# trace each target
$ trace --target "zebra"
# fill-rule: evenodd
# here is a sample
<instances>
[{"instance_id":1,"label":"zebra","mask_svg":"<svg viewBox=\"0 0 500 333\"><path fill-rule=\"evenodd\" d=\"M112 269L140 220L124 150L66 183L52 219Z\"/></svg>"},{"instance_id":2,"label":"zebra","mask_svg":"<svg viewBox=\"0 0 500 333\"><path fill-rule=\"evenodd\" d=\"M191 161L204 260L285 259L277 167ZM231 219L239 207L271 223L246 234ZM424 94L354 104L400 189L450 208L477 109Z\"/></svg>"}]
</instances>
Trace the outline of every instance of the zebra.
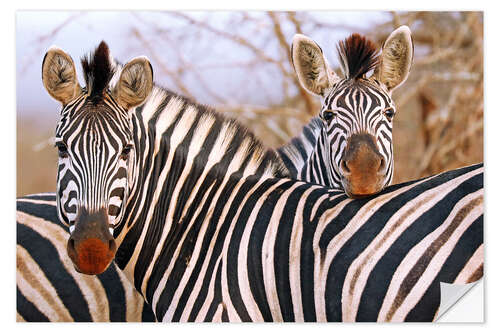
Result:
<instances>
[{"instance_id":1,"label":"zebra","mask_svg":"<svg viewBox=\"0 0 500 333\"><path fill-rule=\"evenodd\" d=\"M365 37L358 34L353 34L338 44L337 48L343 77L339 77L329 65L319 45L307 36L300 34L294 36L291 48L292 63L301 85L307 92L322 98L322 105L318 116L314 117L304 128L301 134L286 145L277 150L290 172L292 177L334 188L344 190L350 197L358 197L375 194L391 183L394 171L392 132L392 125L396 112L395 104L391 97L393 91L402 85L408 77L413 59L413 46L410 29L406 26L401 26L390 34L385 42L379 55L374 43Z\"/></svg>"},{"instance_id":2,"label":"zebra","mask_svg":"<svg viewBox=\"0 0 500 333\"><path fill-rule=\"evenodd\" d=\"M102 274L95 277L77 273L66 253L66 246L69 234L65 225L61 223L57 215L55 193L43 193L18 198L16 215L17 223L17 249L16 253L17 271L17 321L84 321L107 322L112 321L147 322L156 321L152 310L114 263Z\"/></svg>"},{"instance_id":3,"label":"zebra","mask_svg":"<svg viewBox=\"0 0 500 333\"><path fill-rule=\"evenodd\" d=\"M61 119L56 128L56 145L60 154L56 198L59 217L70 229L67 252L76 269L85 274L100 274L113 260L151 306L157 319L163 321L375 321L432 320L439 305L439 281L456 283L482 276L482 263L483 167L476 165L420 180L388 187L375 197L354 200L341 191L286 178L280 160L275 153L266 149L242 126L184 98L152 84L152 65L144 58L136 58L122 67L115 85L110 84L113 70L107 46L102 42L93 54L83 60L86 88L79 87L71 57L58 48L49 49L42 64L42 80L49 93L62 104Z\"/></svg>"},{"instance_id":4,"label":"zebra","mask_svg":"<svg viewBox=\"0 0 500 333\"><path fill-rule=\"evenodd\" d=\"M121 274L116 274L116 264L111 264L105 274L99 275L99 279L72 273L67 271L69 259L59 256L59 261L52 257L50 262L44 261L46 252L38 253L34 257L42 259L36 260L31 255L35 250L25 245L18 245L17 257L18 263L18 320L41 321L66 321L70 320L81 321L102 321L108 318L112 321L154 321L154 315L147 304L138 300L136 291ZM50 222L62 226L53 210L56 206L55 194L49 201L50 195L41 195L45 200L42 204L38 196L34 202L34 196L18 199L18 241L30 245L39 242L41 236L44 243L51 243L45 247L61 249L66 246L67 238L61 232L60 228L56 228L51 224L47 229L39 224ZM263 170L267 168L275 175L287 175L280 160L276 158L269 158L265 156L278 154L263 148L260 142L254 138L252 133L246 133L243 137L246 141L242 143L254 151L254 156L249 156L258 160L262 157L273 164L276 170L271 166L262 165ZM27 273L44 276L47 285L52 285L51 303L39 297L39 291L26 287L24 275L26 270L21 268L31 265L31 270ZM62 283L56 281L59 276L68 276L72 276L66 283L79 285L73 289L83 289L78 287L83 285L86 289L92 291L87 293L81 292L71 296L70 300L64 298L68 296ZM113 72L116 77L110 80L117 84L122 65L110 57ZM76 309L67 305L72 303L79 304L88 304L82 312L67 310ZM113 286L114 290L124 290L127 296L107 290L106 286ZM39 235L39 229L35 230L25 226L31 226L36 221L38 228L42 228L44 237ZM48 61L64 61L64 58L49 59ZM47 274L47 265L50 265L51 274ZM238 128L235 124L225 123L231 127ZM83 66L89 66L90 62L84 61ZM42 213L45 219L37 218ZM74 71L74 67L70 67L70 71ZM27 209L26 202L30 201ZM220 116L214 114L215 119ZM261 172L259 167L256 172ZM141 305L143 310L139 312ZM64 224L68 222L63 219ZM20 289L26 293L19 292Z\"/></svg>"},{"instance_id":5,"label":"zebra","mask_svg":"<svg viewBox=\"0 0 500 333\"><path fill-rule=\"evenodd\" d=\"M18 228L17 232L18 242L17 260L18 264L18 321L44 321L49 319L53 321L66 321L70 320L81 321L104 321L108 320L121 321L154 321L154 316L147 303L141 303L142 298L121 274L114 264L103 274L98 276L102 286L90 276L81 275L61 266L70 267L69 259L64 257L64 248L68 235L59 221L55 209L55 193L30 196L18 199ZM416 193L436 191L435 185L445 188L446 196L452 197L451 192L457 192L457 183L449 182L456 177L463 177L465 170L457 170L433 177L433 184L413 186L399 188L396 199L405 200L409 195L416 198ZM441 274L445 275L444 281L461 284L474 282L482 277L483 246L481 243L459 274L450 276L450 272ZM376 199L370 199L363 206L372 206L364 213L369 215L384 214L389 215L385 219L390 221L391 209L388 205L372 204ZM25 269L29 266L39 266L37 275L42 276L40 285L34 289L28 281L33 280L32 276L36 269ZM433 293L439 295L439 283L435 282L431 285ZM57 256L64 264L54 261L53 248L57 248ZM482 229L482 224L479 219L474 226ZM439 306L439 299L434 298L431 302L438 302L432 307ZM352 214L358 208L344 209ZM408 204L407 213L416 208ZM341 200L336 204L340 206L346 205ZM457 212L466 211L466 208L452 213L458 216ZM36 257L32 259L29 253L36 253ZM391 186L386 192L392 191L396 186ZM471 198L463 208L475 200ZM373 212L374 205L381 207ZM417 320L427 320L428 318L413 318ZM438 203L446 207L450 203ZM61 278L71 274L73 278ZM395 199L392 195L390 200L393 204ZM27 263L34 260L35 264ZM51 296L39 297L44 294ZM44 257L44 262L38 258ZM350 271L356 271L351 266ZM83 288L74 284L86 286ZM474 243L480 239L473 239ZM433 318L437 315L437 308ZM424 202L429 199L419 200ZM344 282L345 287L349 284ZM52 243L40 245L48 242Z\"/></svg>"}]
</instances>

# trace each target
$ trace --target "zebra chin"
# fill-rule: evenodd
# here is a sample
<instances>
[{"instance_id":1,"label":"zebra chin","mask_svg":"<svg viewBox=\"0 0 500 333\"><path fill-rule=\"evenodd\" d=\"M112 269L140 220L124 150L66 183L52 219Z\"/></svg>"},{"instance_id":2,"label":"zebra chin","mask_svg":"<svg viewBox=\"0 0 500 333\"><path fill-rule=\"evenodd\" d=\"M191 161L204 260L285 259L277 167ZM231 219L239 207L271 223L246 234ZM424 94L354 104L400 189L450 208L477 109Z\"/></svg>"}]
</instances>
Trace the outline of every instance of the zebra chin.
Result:
<instances>
[{"instance_id":1,"label":"zebra chin","mask_svg":"<svg viewBox=\"0 0 500 333\"><path fill-rule=\"evenodd\" d=\"M72 261L76 270L81 273L91 275L101 274L109 267L116 253L116 243L108 227L109 225L106 210L103 209L93 213L89 213L83 209L78 215L75 222L75 227L71 234L67 244L67 249L68 255Z\"/></svg>"},{"instance_id":2,"label":"zebra chin","mask_svg":"<svg viewBox=\"0 0 500 333\"><path fill-rule=\"evenodd\" d=\"M347 195L351 198L357 199L366 197L374 195L382 191L385 187L385 177L374 176L372 181L366 181L348 180L350 179L342 176L342 185Z\"/></svg>"}]
</instances>

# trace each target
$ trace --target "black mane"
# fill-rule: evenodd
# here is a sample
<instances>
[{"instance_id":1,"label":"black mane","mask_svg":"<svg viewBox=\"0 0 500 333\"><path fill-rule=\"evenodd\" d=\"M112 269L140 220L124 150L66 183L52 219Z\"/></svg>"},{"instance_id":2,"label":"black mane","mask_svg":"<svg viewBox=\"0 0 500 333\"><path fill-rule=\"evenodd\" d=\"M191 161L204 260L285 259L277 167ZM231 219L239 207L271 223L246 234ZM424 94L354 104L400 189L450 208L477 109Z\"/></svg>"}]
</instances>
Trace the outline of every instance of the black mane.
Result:
<instances>
[{"instance_id":1,"label":"black mane","mask_svg":"<svg viewBox=\"0 0 500 333\"><path fill-rule=\"evenodd\" d=\"M341 65L346 78L351 79L359 79L378 64L379 60L377 49L374 43L365 37L355 33L350 36L343 41L340 41L337 48L339 55Z\"/></svg>"},{"instance_id":2,"label":"black mane","mask_svg":"<svg viewBox=\"0 0 500 333\"><path fill-rule=\"evenodd\" d=\"M107 45L103 40L101 42L94 52L81 59L81 62L88 91L88 94L92 97L101 97L114 74L114 69L110 61L110 53Z\"/></svg>"}]
</instances>

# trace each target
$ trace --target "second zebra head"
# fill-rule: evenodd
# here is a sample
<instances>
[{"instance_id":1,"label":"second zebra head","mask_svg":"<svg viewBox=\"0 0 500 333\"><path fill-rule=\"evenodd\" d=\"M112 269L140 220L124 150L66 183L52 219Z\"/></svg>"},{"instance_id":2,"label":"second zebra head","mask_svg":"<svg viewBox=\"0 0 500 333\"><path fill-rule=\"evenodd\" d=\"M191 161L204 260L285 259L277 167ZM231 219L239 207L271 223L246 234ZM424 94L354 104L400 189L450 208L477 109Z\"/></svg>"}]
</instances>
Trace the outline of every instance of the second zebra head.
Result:
<instances>
[{"instance_id":1,"label":"second zebra head","mask_svg":"<svg viewBox=\"0 0 500 333\"><path fill-rule=\"evenodd\" d=\"M413 46L409 27L402 26L391 33L385 42L380 53L373 43L364 37L354 34L338 44L338 51L343 77L338 76L330 67L320 47L312 39L300 34L294 36L291 52L293 64L300 83L307 91L322 98L322 104L319 114L322 125L319 141L322 145L320 149L321 159L325 162L333 188L343 189L350 197L359 197L376 194L391 183L394 170L392 131L392 125L396 110L395 105L391 97L393 91L405 82L409 74L413 58Z\"/></svg>"}]
</instances>

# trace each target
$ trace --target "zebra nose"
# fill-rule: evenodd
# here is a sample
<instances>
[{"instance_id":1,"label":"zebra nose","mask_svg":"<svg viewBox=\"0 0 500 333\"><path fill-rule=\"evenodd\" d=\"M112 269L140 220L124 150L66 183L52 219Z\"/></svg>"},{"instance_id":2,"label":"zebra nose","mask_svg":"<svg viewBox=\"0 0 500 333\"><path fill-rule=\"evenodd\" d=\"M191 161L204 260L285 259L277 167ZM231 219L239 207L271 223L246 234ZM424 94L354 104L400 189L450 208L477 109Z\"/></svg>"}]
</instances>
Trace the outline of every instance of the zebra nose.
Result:
<instances>
[{"instance_id":1,"label":"zebra nose","mask_svg":"<svg viewBox=\"0 0 500 333\"><path fill-rule=\"evenodd\" d=\"M340 167L341 167L342 174L346 176L349 175L350 175L351 171L347 164L346 160L342 159Z\"/></svg>"},{"instance_id":2,"label":"zebra nose","mask_svg":"<svg viewBox=\"0 0 500 333\"><path fill-rule=\"evenodd\" d=\"M85 274L92 275L99 274L105 271L116 253L116 242L112 239L105 241L95 238L90 238L77 241L73 238L70 238L67 245L67 251L74 264L77 271Z\"/></svg>"},{"instance_id":3,"label":"zebra nose","mask_svg":"<svg viewBox=\"0 0 500 333\"><path fill-rule=\"evenodd\" d=\"M116 243L108 228L108 220L104 210L96 213L89 213L84 211L79 213L75 222L75 228L71 234L67 244L67 252L77 271L86 274L92 275L99 274L105 271L113 259L117 249Z\"/></svg>"},{"instance_id":4,"label":"zebra nose","mask_svg":"<svg viewBox=\"0 0 500 333\"><path fill-rule=\"evenodd\" d=\"M360 162L356 160L352 159L342 159L340 164L340 168L343 175L347 176L351 175L352 171L351 170L359 167ZM381 175L385 174L386 164L385 160L382 155L378 154L372 157L370 162L373 166L372 170L377 170L377 174Z\"/></svg>"},{"instance_id":5,"label":"zebra nose","mask_svg":"<svg viewBox=\"0 0 500 333\"><path fill-rule=\"evenodd\" d=\"M378 169L378 174L381 175L385 175L386 169L386 164L385 160L381 155L380 157L380 165Z\"/></svg>"},{"instance_id":6,"label":"zebra nose","mask_svg":"<svg viewBox=\"0 0 500 333\"><path fill-rule=\"evenodd\" d=\"M345 177L354 174L358 174L373 175L383 173L385 172L386 164L385 160L382 154L380 154L376 145L376 141L374 137L368 134L354 134L349 139L340 164L340 170Z\"/></svg>"},{"instance_id":7,"label":"zebra nose","mask_svg":"<svg viewBox=\"0 0 500 333\"><path fill-rule=\"evenodd\" d=\"M372 135L364 133L352 135L348 140L347 145L340 163L340 170L342 177L342 184L346 193L353 197L358 196L372 195L380 191L383 186L387 164L383 156L378 150L376 144L376 140Z\"/></svg>"}]
</instances>

